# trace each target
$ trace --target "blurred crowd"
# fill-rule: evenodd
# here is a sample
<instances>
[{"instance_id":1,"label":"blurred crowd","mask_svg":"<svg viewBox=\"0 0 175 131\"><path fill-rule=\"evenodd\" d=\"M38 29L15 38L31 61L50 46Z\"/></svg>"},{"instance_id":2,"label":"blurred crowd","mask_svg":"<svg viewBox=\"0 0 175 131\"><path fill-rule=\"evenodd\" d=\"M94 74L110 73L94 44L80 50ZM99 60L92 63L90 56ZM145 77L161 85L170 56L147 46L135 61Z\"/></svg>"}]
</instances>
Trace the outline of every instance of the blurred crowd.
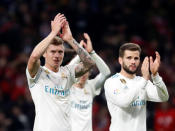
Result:
<instances>
[{"instance_id":1,"label":"blurred crowd","mask_svg":"<svg viewBox=\"0 0 175 131\"><path fill-rule=\"evenodd\" d=\"M118 55L118 50L120 45L126 42L133 42L139 44L142 49L141 61L146 56L155 56L154 52L157 51L161 54L161 65L159 74L162 76L168 88L170 97L168 102L164 103L157 103L147 102L147 127L148 131L175 131L175 49L175 19L174 15L175 9L175 0L93 0L1 0L0 3L0 131L32 131L35 113L33 103L27 84L25 73L27 61L32 50L36 44L49 34L50 30L50 22L58 12L65 14L70 25L74 37L79 41L83 39L82 35L85 31L89 34L92 40L95 51L100 55L111 69L112 75L119 71L120 67L117 61ZM101 95L96 97L93 104L93 127L94 131L108 131L110 123L110 116L108 111L104 94L104 90L103 89ZM63 65L69 62L74 54L66 52ZM98 72L95 68L92 77L96 75Z\"/></svg>"}]
</instances>

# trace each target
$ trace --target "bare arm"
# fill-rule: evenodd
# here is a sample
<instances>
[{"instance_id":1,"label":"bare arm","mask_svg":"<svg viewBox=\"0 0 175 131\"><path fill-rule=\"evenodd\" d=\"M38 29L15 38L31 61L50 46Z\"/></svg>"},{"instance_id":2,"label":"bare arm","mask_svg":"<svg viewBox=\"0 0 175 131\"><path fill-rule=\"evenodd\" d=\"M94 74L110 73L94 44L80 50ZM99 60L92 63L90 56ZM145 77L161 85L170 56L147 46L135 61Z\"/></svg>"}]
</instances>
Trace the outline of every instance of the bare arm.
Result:
<instances>
[{"instance_id":1,"label":"bare arm","mask_svg":"<svg viewBox=\"0 0 175 131\"><path fill-rule=\"evenodd\" d=\"M64 32L60 35L62 39L68 43L76 52L79 56L81 61L77 66L75 69L75 75L76 77L80 77L81 76L92 68L95 64L88 52L80 46L78 42L75 40L74 39L70 30L69 25L67 22L64 26L62 31Z\"/></svg>"},{"instance_id":2,"label":"bare arm","mask_svg":"<svg viewBox=\"0 0 175 131\"><path fill-rule=\"evenodd\" d=\"M28 70L32 78L33 77L36 75L36 74L39 68L40 64L40 58L44 53L50 43L55 36L55 34L54 36L51 32L47 37L38 44L34 49L30 57L29 58L28 63L27 67L28 65Z\"/></svg>"},{"instance_id":3,"label":"bare arm","mask_svg":"<svg viewBox=\"0 0 175 131\"><path fill-rule=\"evenodd\" d=\"M29 74L30 72L31 77L34 77L36 74L39 68L40 64L40 57L43 55L47 48L54 38L58 33L60 31L61 27L65 21L66 20L64 16L65 15L63 15L59 13L59 14L56 15L53 21L51 21L51 26L52 30L50 34L37 45L36 46L32 52L32 53L29 58L27 66L28 68Z\"/></svg>"},{"instance_id":4,"label":"bare arm","mask_svg":"<svg viewBox=\"0 0 175 131\"><path fill-rule=\"evenodd\" d=\"M81 61L78 65L75 70L76 77L82 76L83 74L90 70L90 68L92 68L95 64L91 57L86 50L81 47L74 39L72 45L72 46L79 56Z\"/></svg>"}]
</instances>

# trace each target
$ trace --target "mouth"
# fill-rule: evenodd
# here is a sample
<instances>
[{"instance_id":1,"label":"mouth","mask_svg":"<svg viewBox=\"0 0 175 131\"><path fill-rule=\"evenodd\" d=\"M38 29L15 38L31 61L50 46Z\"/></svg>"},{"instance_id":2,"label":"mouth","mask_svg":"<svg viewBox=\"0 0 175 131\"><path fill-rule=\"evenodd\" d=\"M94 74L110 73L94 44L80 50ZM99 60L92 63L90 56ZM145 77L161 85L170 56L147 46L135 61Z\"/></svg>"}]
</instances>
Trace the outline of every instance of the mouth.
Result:
<instances>
[{"instance_id":1,"label":"mouth","mask_svg":"<svg viewBox=\"0 0 175 131\"><path fill-rule=\"evenodd\" d=\"M134 69L135 71L136 67L135 65L131 65L130 67L133 71Z\"/></svg>"},{"instance_id":2,"label":"mouth","mask_svg":"<svg viewBox=\"0 0 175 131\"><path fill-rule=\"evenodd\" d=\"M53 59L54 63L58 64L59 62L59 60L54 60Z\"/></svg>"}]
</instances>

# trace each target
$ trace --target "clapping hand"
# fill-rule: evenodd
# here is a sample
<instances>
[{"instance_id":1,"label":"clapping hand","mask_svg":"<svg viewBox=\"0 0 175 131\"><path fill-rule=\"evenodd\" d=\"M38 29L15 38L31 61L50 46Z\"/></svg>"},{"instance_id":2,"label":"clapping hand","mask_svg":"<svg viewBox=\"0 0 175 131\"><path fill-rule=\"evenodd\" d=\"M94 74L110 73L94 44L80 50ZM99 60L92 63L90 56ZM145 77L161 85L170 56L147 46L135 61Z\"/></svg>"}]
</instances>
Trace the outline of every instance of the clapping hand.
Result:
<instances>
[{"instance_id":1,"label":"clapping hand","mask_svg":"<svg viewBox=\"0 0 175 131\"><path fill-rule=\"evenodd\" d=\"M87 42L86 42L83 40L81 40L80 45L81 45L85 48L88 53L92 52L93 50L93 48L91 40L88 34L86 33L84 33L84 38L85 38Z\"/></svg>"},{"instance_id":2,"label":"clapping hand","mask_svg":"<svg viewBox=\"0 0 175 131\"><path fill-rule=\"evenodd\" d=\"M154 61L153 60L152 56L150 56L150 69L151 73L155 76L157 73L160 66L160 62L161 64L160 59L160 55L156 50L155 55L156 53L156 57Z\"/></svg>"}]
</instances>

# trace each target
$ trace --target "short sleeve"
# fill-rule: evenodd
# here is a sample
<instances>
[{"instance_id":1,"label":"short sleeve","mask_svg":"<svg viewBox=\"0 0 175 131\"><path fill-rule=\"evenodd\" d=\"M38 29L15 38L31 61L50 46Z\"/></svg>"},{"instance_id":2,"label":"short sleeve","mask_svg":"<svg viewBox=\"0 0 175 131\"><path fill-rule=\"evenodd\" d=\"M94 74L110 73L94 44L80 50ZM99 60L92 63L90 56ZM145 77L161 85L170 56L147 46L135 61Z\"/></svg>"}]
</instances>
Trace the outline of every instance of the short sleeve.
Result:
<instances>
[{"instance_id":1,"label":"short sleeve","mask_svg":"<svg viewBox=\"0 0 175 131\"><path fill-rule=\"evenodd\" d=\"M37 73L36 73L35 77L32 78L28 70L28 66L26 69L27 83L28 81L29 88L32 88L37 82L42 72L42 68L40 65L40 68L39 68Z\"/></svg>"}]
</instances>

